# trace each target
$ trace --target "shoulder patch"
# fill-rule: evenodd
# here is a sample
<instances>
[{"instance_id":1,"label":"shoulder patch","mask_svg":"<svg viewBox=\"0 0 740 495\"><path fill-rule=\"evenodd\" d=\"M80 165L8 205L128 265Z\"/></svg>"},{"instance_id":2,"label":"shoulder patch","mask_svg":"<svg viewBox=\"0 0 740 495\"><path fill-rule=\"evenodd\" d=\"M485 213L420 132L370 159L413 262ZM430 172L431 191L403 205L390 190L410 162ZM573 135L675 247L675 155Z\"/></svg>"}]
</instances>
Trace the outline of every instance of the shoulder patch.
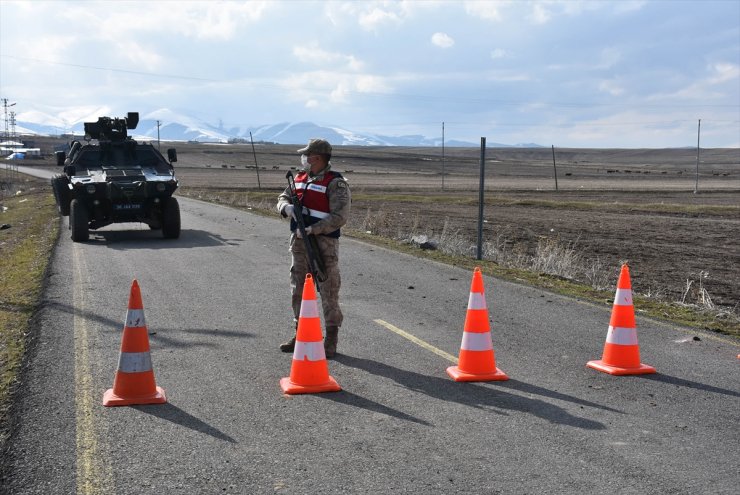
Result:
<instances>
[{"instance_id":1,"label":"shoulder patch","mask_svg":"<svg viewBox=\"0 0 740 495\"><path fill-rule=\"evenodd\" d=\"M346 188L348 187L346 182L342 180L341 180L337 182L337 187L340 188Z\"/></svg>"}]
</instances>

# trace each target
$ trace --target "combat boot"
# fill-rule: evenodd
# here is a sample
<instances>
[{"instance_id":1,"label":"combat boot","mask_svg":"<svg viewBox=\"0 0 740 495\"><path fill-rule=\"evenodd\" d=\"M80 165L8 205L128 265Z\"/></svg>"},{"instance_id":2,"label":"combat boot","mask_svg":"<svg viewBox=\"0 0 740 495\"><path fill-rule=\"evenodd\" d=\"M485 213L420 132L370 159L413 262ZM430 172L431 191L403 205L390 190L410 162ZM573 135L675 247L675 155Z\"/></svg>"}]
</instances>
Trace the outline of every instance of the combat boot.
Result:
<instances>
[{"instance_id":1,"label":"combat boot","mask_svg":"<svg viewBox=\"0 0 740 495\"><path fill-rule=\"evenodd\" d=\"M279 345L280 350L285 353L294 352L296 340L297 332L297 324L296 322L296 327L294 335L291 339Z\"/></svg>"},{"instance_id":2,"label":"combat boot","mask_svg":"<svg viewBox=\"0 0 740 495\"><path fill-rule=\"evenodd\" d=\"M326 331L326 337L324 343L325 354L326 358L333 358L336 353L336 349L338 341L338 335L339 327L335 326L327 326Z\"/></svg>"}]
</instances>

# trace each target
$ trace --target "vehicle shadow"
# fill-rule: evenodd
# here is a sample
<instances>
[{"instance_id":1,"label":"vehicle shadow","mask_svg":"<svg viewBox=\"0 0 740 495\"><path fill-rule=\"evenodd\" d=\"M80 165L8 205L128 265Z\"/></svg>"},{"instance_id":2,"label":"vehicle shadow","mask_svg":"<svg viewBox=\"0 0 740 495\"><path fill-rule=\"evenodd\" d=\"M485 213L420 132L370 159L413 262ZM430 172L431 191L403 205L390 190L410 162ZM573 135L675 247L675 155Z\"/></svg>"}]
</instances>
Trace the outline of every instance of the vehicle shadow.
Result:
<instances>
[{"instance_id":1,"label":"vehicle shadow","mask_svg":"<svg viewBox=\"0 0 740 495\"><path fill-rule=\"evenodd\" d=\"M177 249L222 246L236 246L242 243L244 239L227 239L214 233L198 230L188 229L182 230L179 239L164 239L160 231L134 230L107 230L91 231L89 240L85 244L104 246L111 249L121 250L142 249Z\"/></svg>"},{"instance_id":2,"label":"vehicle shadow","mask_svg":"<svg viewBox=\"0 0 740 495\"><path fill-rule=\"evenodd\" d=\"M237 441L225 433L184 411L171 403L167 403L156 405L139 405L131 406L132 408L142 412L171 422L177 425L186 427L197 432L206 434L220 440L235 444Z\"/></svg>"},{"instance_id":3,"label":"vehicle shadow","mask_svg":"<svg viewBox=\"0 0 740 495\"><path fill-rule=\"evenodd\" d=\"M372 374L388 378L407 388L441 400L453 402L507 416L508 411L529 413L553 423L591 430L603 430L607 427L599 422L574 416L562 408L541 400L529 398L473 383L458 383L446 378L435 377L401 369L369 359L337 354L334 360L344 365L362 370ZM527 393L537 393L530 385L523 384L521 391ZM509 388L518 389L516 382ZM593 407L603 407L588 402Z\"/></svg>"}]
</instances>

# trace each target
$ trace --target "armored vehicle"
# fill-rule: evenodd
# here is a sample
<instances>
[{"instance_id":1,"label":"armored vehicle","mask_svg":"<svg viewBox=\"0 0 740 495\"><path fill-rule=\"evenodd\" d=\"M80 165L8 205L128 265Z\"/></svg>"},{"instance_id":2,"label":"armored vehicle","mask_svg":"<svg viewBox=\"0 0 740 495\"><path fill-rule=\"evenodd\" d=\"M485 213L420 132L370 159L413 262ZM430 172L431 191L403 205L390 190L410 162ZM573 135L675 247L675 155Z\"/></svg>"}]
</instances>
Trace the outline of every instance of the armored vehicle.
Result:
<instances>
[{"instance_id":1,"label":"armored vehicle","mask_svg":"<svg viewBox=\"0 0 740 495\"><path fill-rule=\"evenodd\" d=\"M114 223L137 222L144 223L154 230L161 230L164 238L179 238L181 228L179 204L173 195L179 184L174 171L173 163L177 161L176 149L167 149L167 159L150 143L139 143L129 136L127 130L136 128L139 118L138 112L129 112L125 118L100 117L97 122L84 122L86 145L76 140L71 143L67 152L61 151L56 152L57 165L63 167L64 173L53 176L51 183L61 215L68 216L72 240L76 242L89 240L89 229L97 229Z\"/></svg>"}]
</instances>

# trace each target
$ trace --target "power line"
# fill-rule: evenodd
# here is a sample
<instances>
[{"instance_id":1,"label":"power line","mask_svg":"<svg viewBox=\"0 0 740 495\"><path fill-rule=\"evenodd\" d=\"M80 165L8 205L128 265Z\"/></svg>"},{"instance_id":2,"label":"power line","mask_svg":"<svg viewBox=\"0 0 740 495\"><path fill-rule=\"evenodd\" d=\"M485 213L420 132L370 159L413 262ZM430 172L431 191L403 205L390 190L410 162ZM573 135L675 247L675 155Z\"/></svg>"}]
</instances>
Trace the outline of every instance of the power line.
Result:
<instances>
[{"instance_id":1,"label":"power line","mask_svg":"<svg viewBox=\"0 0 740 495\"><path fill-rule=\"evenodd\" d=\"M24 57L18 57L10 55L0 55L0 57L16 59L17 60L28 61L70 67L106 71L132 74L150 77L156 77L211 82L218 82L217 80L190 76L186 76L162 73L138 71L108 67L103 67L80 64L76 64Z\"/></svg>"},{"instance_id":2,"label":"power line","mask_svg":"<svg viewBox=\"0 0 740 495\"><path fill-rule=\"evenodd\" d=\"M620 107L628 108L636 106L642 108L740 108L740 104L698 104L652 103L635 102L631 103L617 102L585 102L531 101L504 99L470 97L451 95L433 95L398 93L364 92L345 90L346 94L358 97L369 97L395 99L403 99L409 101L444 101L477 104L487 104L501 106L529 106L536 105L540 107L571 108ZM240 80L226 80L162 73L138 71L111 67L104 67L81 64L76 64L8 55L0 55L5 58L70 67L124 73L143 76L220 83L234 83ZM285 87L278 84L256 83L251 79L244 83L253 88L278 89L285 92ZM326 95L331 92L333 88L325 90L308 88L301 88L302 92L311 95Z\"/></svg>"}]
</instances>

